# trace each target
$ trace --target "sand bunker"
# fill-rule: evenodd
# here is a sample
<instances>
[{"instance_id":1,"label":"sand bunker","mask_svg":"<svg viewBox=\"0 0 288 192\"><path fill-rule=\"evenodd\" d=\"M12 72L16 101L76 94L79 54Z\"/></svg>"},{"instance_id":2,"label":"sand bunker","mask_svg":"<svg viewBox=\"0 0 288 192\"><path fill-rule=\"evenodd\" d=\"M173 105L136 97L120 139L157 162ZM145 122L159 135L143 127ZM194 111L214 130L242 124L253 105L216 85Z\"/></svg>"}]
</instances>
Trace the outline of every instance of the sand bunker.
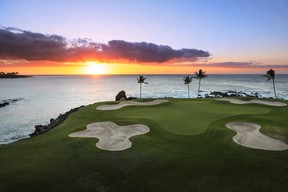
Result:
<instances>
[{"instance_id":1,"label":"sand bunker","mask_svg":"<svg viewBox=\"0 0 288 192\"><path fill-rule=\"evenodd\" d=\"M256 124L245 122L231 122L226 124L226 128L227 127L237 132L237 134L233 137L233 141L238 144L247 147L257 149L279 151L287 150L288 149L288 145L285 143L276 139L271 138L259 132L259 130L261 126Z\"/></svg>"},{"instance_id":2,"label":"sand bunker","mask_svg":"<svg viewBox=\"0 0 288 192\"><path fill-rule=\"evenodd\" d=\"M99 140L96 144L97 147L104 150L113 151L121 151L129 148L133 145L129 139L130 137L147 133L150 130L148 126L141 124L137 124L125 126L120 126L116 124L113 122L98 122L96 123L92 123L87 125L86 128L88 129L70 134L69 133L69 137L77 137L94 138L98 138Z\"/></svg>"},{"instance_id":3,"label":"sand bunker","mask_svg":"<svg viewBox=\"0 0 288 192\"><path fill-rule=\"evenodd\" d=\"M166 100L159 99L155 100L147 102L143 102L129 101L123 101L117 104L105 105L101 105L96 108L98 110L116 110L126 106L135 105L147 106L148 105L156 105L166 102L170 102L167 100Z\"/></svg>"},{"instance_id":4,"label":"sand bunker","mask_svg":"<svg viewBox=\"0 0 288 192\"><path fill-rule=\"evenodd\" d=\"M238 100L240 99L226 98L220 98L215 100L228 101L231 103L236 104L248 104L252 103L261 104L272 106L276 106L278 107L283 106L287 106L287 104L282 102L272 101L258 100L256 99L248 101Z\"/></svg>"}]
</instances>

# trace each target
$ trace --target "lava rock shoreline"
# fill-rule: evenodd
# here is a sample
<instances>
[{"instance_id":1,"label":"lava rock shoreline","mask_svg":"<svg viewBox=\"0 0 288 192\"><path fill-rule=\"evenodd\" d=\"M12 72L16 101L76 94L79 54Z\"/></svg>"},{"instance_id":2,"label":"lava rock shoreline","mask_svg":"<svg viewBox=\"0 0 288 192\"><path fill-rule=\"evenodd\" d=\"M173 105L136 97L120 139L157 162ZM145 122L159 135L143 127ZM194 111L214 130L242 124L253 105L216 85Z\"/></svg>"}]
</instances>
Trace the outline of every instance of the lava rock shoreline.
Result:
<instances>
[{"instance_id":1,"label":"lava rock shoreline","mask_svg":"<svg viewBox=\"0 0 288 192\"><path fill-rule=\"evenodd\" d=\"M35 129L33 133L29 134L30 137L38 136L39 135L49 131L50 130L59 125L66 119L67 119L70 114L75 112L85 106L81 106L79 107L73 108L65 113L64 114L60 114L55 120L54 118L50 119L50 123L46 125L35 125Z\"/></svg>"},{"instance_id":2,"label":"lava rock shoreline","mask_svg":"<svg viewBox=\"0 0 288 192\"><path fill-rule=\"evenodd\" d=\"M18 101L23 98L19 98L17 99L10 99L2 100L0 103L0 108L3 107L4 107L10 104L11 103Z\"/></svg>"},{"instance_id":3,"label":"lava rock shoreline","mask_svg":"<svg viewBox=\"0 0 288 192\"><path fill-rule=\"evenodd\" d=\"M214 92L210 92L210 94L205 94L205 98L209 98L224 97L253 97L258 98L262 96L256 92L251 92L250 94L242 91L228 91L224 92L218 91L212 91Z\"/></svg>"}]
</instances>

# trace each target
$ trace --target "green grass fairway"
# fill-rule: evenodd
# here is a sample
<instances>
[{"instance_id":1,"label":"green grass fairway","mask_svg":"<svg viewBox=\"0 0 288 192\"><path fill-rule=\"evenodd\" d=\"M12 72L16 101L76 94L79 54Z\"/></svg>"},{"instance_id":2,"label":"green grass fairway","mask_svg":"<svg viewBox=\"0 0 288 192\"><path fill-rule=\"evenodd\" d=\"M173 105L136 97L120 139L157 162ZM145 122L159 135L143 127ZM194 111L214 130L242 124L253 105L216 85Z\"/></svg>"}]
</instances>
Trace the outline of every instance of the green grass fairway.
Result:
<instances>
[{"instance_id":1,"label":"green grass fairway","mask_svg":"<svg viewBox=\"0 0 288 192\"><path fill-rule=\"evenodd\" d=\"M115 111L102 111L96 110L97 106L103 104L112 104L117 102L106 102L93 104L85 107L72 114L60 125L49 132L39 136L7 145L0 145L0 191L6 192L16 191L31 192L35 191L72 192L90 191L97 192L152 192L184 192L211 191L215 192L270 191L283 192L288 190L288 151L273 151L257 150L243 147L233 142L232 138L236 133L225 127L226 122L237 121L244 121L258 124L262 126L260 131L269 136L288 143L288 107L274 107L257 104L238 105L212 99L169 99L169 103L152 106L129 106ZM120 125L127 125L139 123L144 124L150 127L149 133L131 138L133 145L129 150L114 152L99 150L95 145L98 139L88 138L69 138L68 134L85 129L86 124L103 121L113 121Z\"/></svg>"}]
</instances>

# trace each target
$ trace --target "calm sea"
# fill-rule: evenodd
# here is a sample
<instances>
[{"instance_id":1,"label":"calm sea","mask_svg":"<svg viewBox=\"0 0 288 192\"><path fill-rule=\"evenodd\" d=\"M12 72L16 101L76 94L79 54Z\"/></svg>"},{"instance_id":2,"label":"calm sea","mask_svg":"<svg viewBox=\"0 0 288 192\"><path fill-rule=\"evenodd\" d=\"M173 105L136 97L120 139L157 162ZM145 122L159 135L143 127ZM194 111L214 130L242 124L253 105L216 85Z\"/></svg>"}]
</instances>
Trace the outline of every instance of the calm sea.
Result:
<instances>
[{"instance_id":1,"label":"calm sea","mask_svg":"<svg viewBox=\"0 0 288 192\"><path fill-rule=\"evenodd\" d=\"M29 134L33 132L35 124L48 124L51 118L56 118L60 113L64 113L72 108L101 101L109 101L114 100L117 93L122 90L126 91L127 97L139 97L139 85L135 79L139 76L133 75L111 75L109 76L34 76L33 78L17 79L0 79L0 100L13 99L18 99L18 101L14 102L7 106L0 108L0 144L6 144L20 139L27 138ZM274 97L272 82L266 82L266 78L261 75L210 75L201 81L201 90L203 95L212 91L229 91L227 90L242 91L248 93L257 92L263 97ZM187 87L183 82L184 75L146 75L148 84L143 85L142 98L172 97L177 98L187 98ZM276 80L276 88L278 97L287 100L288 98L288 75L277 75ZM194 79L190 85L191 97L197 97L198 79Z\"/></svg>"}]
</instances>

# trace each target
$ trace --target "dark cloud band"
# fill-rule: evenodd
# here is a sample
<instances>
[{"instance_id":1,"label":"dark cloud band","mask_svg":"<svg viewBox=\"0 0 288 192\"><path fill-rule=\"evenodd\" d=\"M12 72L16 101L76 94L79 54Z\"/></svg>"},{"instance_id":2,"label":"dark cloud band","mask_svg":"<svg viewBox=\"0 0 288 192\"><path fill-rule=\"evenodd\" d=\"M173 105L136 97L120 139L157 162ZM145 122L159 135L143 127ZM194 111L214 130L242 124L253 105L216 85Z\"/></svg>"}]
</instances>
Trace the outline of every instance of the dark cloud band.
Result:
<instances>
[{"instance_id":1,"label":"dark cloud band","mask_svg":"<svg viewBox=\"0 0 288 192\"><path fill-rule=\"evenodd\" d=\"M114 40L110 41L106 44L96 43L88 39L78 39L70 41L63 37L58 35L49 35L31 32L13 28L2 27L0 30L0 59L24 59L30 61L48 61L67 62L91 60L108 61L127 61L131 63L164 63L173 60L184 60L192 62L209 57L210 53L206 51L194 49L182 49L176 50L168 46L162 45L157 45L152 43L140 42L128 42L121 40Z\"/></svg>"}]
</instances>

